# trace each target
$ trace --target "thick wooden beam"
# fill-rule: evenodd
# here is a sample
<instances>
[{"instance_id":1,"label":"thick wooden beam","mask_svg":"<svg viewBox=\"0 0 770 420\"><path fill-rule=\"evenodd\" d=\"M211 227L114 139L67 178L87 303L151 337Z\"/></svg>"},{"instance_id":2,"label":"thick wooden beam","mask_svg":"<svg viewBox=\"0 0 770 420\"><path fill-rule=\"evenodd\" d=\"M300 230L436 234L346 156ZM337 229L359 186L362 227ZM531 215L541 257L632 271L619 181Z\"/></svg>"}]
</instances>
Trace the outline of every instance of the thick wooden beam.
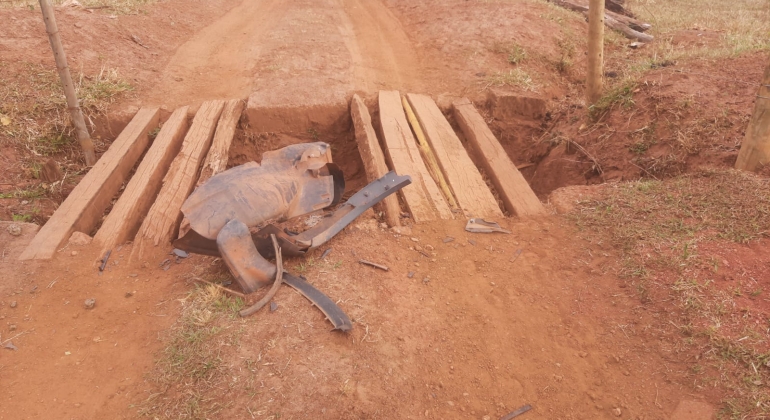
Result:
<instances>
[{"instance_id":1,"label":"thick wooden beam","mask_svg":"<svg viewBox=\"0 0 770 420\"><path fill-rule=\"evenodd\" d=\"M189 126L187 118L188 106L176 110L164 124L127 186L94 237L94 241L100 244L102 248L102 255L116 245L124 243L134 237L141 223L155 199L161 187L163 179L173 160L179 151L185 134Z\"/></svg>"},{"instance_id":2,"label":"thick wooden beam","mask_svg":"<svg viewBox=\"0 0 770 420\"><path fill-rule=\"evenodd\" d=\"M516 167L474 106L468 99L462 99L453 104L455 117L465 136L494 185L508 211L521 217L546 214L545 209L527 182Z\"/></svg>"},{"instance_id":3,"label":"thick wooden beam","mask_svg":"<svg viewBox=\"0 0 770 420\"><path fill-rule=\"evenodd\" d=\"M351 114L355 130L355 134L358 147L364 166L367 176L367 180L371 182L382 177L389 171L385 161L384 155L377 138L367 107L358 95L354 94L351 103ZM390 195L378 204L380 210L384 213L386 222L390 227L400 226L399 215L400 217L400 207L396 195Z\"/></svg>"},{"instance_id":4,"label":"thick wooden beam","mask_svg":"<svg viewBox=\"0 0 770 420\"><path fill-rule=\"evenodd\" d=\"M230 145L231 146L237 124L240 119L244 106L243 100L231 100L225 103L217 126L211 146L206 156L195 189L213 176L225 170L227 166ZM190 224L188 219L184 218L180 224L178 236L181 238L191 229Z\"/></svg>"},{"instance_id":5,"label":"thick wooden beam","mask_svg":"<svg viewBox=\"0 0 770 420\"><path fill-rule=\"evenodd\" d=\"M232 143L237 125L244 108L244 102L241 100L230 100L224 105L209 152L206 156L197 185L200 185L214 175L225 170L227 166L229 150Z\"/></svg>"},{"instance_id":6,"label":"thick wooden beam","mask_svg":"<svg viewBox=\"0 0 770 420\"><path fill-rule=\"evenodd\" d=\"M148 133L158 125L160 111L156 108L142 108L99 160L73 190L49 220L41 229L19 258L23 260L36 259L50 259L74 231L89 233L97 224L110 202L118 191L131 170L146 148L149 142Z\"/></svg>"},{"instance_id":7,"label":"thick wooden beam","mask_svg":"<svg viewBox=\"0 0 770 420\"><path fill-rule=\"evenodd\" d=\"M180 151L171 166L163 181L163 185L158 196L144 220L135 238L131 256L131 260L141 259L147 250L162 245L168 245L175 236L182 217L181 208L183 203L195 187L201 164L211 144L216 127L224 105L224 101L208 101L201 105L185 138Z\"/></svg>"},{"instance_id":8,"label":"thick wooden beam","mask_svg":"<svg viewBox=\"0 0 770 420\"><path fill-rule=\"evenodd\" d=\"M428 172L407 121L402 106L399 91L379 91L379 111L386 156L391 168L401 175L410 175L413 183L403 188L400 192L413 218L417 222L440 219L453 219L453 214L435 182Z\"/></svg>"},{"instance_id":9,"label":"thick wooden beam","mask_svg":"<svg viewBox=\"0 0 770 420\"><path fill-rule=\"evenodd\" d=\"M407 97L433 150L446 179L453 191L458 204L468 217L501 217L502 213L494 196L484 181L480 173L469 157L464 147L449 123L433 100L428 96L409 93Z\"/></svg>"},{"instance_id":10,"label":"thick wooden beam","mask_svg":"<svg viewBox=\"0 0 770 420\"><path fill-rule=\"evenodd\" d=\"M761 165L766 165L770 164L770 63L766 68L756 99L755 107L750 121L735 164L736 169L751 171L755 170Z\"/></svg>"}]
</instances>

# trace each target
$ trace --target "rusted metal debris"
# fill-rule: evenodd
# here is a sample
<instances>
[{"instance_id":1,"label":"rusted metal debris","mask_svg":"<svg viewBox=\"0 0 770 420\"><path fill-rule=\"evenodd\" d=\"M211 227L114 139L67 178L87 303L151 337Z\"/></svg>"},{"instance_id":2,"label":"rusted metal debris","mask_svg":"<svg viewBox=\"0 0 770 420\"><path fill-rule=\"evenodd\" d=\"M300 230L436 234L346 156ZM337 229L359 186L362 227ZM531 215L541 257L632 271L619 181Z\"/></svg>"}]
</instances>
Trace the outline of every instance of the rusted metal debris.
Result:
<instances>
[{"instance_id":1,"label":"rusted metal debris","mask_svg":"<svg viewBox=\"0 0 770 420\"><path fill-rule=\"evenodd\" d=\"M261 165L251 162L217 174L198 187L183 204L182 211L190 223L191 230L173 244L178 249L200 254L221 256L243 290L248 294L274 282L279 271L268 260L276 257L276 247L283 258L303 255L326 242L366 210L386 197L411 183L411 178L391 172L369 184L310 229L300 233L286 231L269 222L279 222L335 206L341 201L345 186L342 171L332 162L329 144L319 142L287 146L278 150L264 153ZM284 271L283 281L296 289L322 310L338 330L347 331L352 327L349 319L335 303L307 282ZM278 246L274 247L271 238L274 234ZM262 227L253 234L250 228Z\"/></svg>"}]
</instances>

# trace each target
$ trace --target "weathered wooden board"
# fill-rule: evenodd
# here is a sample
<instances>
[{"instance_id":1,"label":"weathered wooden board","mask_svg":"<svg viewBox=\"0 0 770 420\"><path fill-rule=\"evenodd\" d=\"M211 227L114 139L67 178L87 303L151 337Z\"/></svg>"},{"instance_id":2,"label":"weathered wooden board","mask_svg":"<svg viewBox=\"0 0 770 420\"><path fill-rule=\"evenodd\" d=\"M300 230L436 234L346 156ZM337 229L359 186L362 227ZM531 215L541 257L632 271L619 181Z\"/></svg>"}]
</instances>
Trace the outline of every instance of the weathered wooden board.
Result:
<instances>
[{"instance_id":1,"label":"weathered wooden board","mask_svg":"<svg viewBox=\"0 0 770 420\"><path fill-rule=\"evenodd\" d=\"M157 195L161 187L163 179L176 155L179 151L185 134L189 126L187 118L188 106L176 110L165 123L128 184L94 237L94 241L100 244L102 248L102 256L108 250L133 238Z\"/></svg>"},{"instance_id":2,"label":"weathered wooden board","mask_svg":"<svg viewBox=\"0 0 770 420\"><path fill-rule=\"evenodd\" d=\"M379 109L385 152L391 168L401 175L410 175L412 179L412 184L403 188L401 193L407 206L416 222L440 219L452 219L453 215L441 192L425 166L403 110L399 91L379 91Z\"/></svg>"},{"instance_id":3,"label":"weathered wooden board","mask_svg":"<svg viewBox=\"0 0 770 420\"><path fill-rule=\"evenodd\" d=\"M200 175L196 184L196 188L202 184L214 175L225 170L227 166L229 151L237 125L244 107L243 101L239 100L231 100L225 103L217 126L211 146L207 154L201 169ZM184 217L180 224L178 236L182 237L191 229L189 221Z\"/></svg>"},{"instance_id":4,"label":"weathered wooden board","mask_svg":"<svg viewBox=\"0 0 770 420\"><path fill-rule=\"evenodd\" d=\"M144 220L135 238L131 259L142 258L146 250L161 245L168 245L175 236L177 230L182 217L180 207L195 187L201 164L211 144L216 127L224 105L224 101L207 101L202 104L195 116L192 124L184 139L181 150L173 162L163 181L163 185L158 196Z\"/></svg>"},{"instance_id":5,"label":"weathered wooden board","mask_svg":"<svg viewBox=\"0 0 770 420\"><path fill-rule=\"evenodd\" d=\"M19 258L23 260L36 259L50 259L74 231L89 233L97 224L110 202L118 191L132 168L145 150L149 142L148 133L158 125L160 111L156 108L141 108L132 120L104 154L73 190L49 220L40 230Z\"/></svg>"},{"instance_id":6,"label":"weathered wooden board","mask_svg":"<svg viewBox=\"0 0 770 420\"><path fill-rule=\"evenodd\" d=\"M358 147L364 166L367 176L367 180L371 182L384 176L389 170L386 164L384 155L379 143L367 108L358 95L354 95L351 102L351 114L355 130L355 134ZM400 208L397 195L390 195L383 200L378 206L384 213L387 224L392 227L399 226Z\"/></svg>"},{"instance_id":7,"label":"weathered wooden board","mask_svg":"<svg viewBox=\"0 0 770 420\"><path fill-rule=\"evenodd\" d=\"M507 210L513 214L520 216L529 216L546 214L545 209L527 182L516 167L474 106L468 99L463 99L453 103L455 117L471 147L484 167L487 174L491 179Z\"/></svg>"},{"instance_id":8,"label":"weathered wooden board","mask_svg":"<svg viewBox=\"0 0 770 420\"><path fill-rule=\"evenodd\" d=\"M468 217L500 217L502 213L494 196L487 186L478 170L471 160L461 142L436 104L429 96L409 93L407 97L437 158L443 172L454 193L458 204Z\"/></svg>"},{"instance_id":9,"label":"weathered wooden board","mask_svg":"<svg viewBox=\"0 0 770 420\"><path fill-rule=\"evenodd\" d=\"M229 150L233 140L238 121L239 121L244 107L244 102L241 100L230 100L225 104L221 114L211 146L205 159L197 185L200 185L214 175L225 170L227 166Z\"/></svg>"}]
</instances>

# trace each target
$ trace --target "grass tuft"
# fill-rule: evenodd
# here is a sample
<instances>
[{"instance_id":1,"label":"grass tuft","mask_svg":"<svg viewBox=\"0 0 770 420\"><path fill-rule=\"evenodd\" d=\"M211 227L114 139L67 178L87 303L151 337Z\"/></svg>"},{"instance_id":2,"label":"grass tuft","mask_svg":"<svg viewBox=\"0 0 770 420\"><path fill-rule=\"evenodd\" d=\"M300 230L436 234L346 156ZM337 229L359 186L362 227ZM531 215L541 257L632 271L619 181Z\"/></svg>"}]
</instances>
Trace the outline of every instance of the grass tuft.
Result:
<instances>
[{"instance_id":1,"label":"grass tuft","mask_svg":"<svg viewBox=\"0 0 770 420\"><path fill-rule=\"evenodd\" d=\"M516 68L505 72L498 72L486 78L486 82L487 84L485 89L493 86L507 86L516 87L526 91L532 91L536 90L536 86L531 77L526 71L520 68Z\"/></svg>"}]
</instances>

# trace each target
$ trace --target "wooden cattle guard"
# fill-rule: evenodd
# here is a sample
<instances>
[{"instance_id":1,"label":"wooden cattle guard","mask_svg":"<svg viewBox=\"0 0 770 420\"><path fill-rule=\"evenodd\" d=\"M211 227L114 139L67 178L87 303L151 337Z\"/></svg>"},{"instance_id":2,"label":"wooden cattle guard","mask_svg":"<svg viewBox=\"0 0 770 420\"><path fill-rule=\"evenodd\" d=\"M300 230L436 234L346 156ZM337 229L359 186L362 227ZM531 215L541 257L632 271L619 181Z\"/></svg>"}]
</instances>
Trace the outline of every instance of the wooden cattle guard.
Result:
<instances>
[{"instance_id":1,"label":"wooden cattle guard","mask_svg":"<svg viewBox=\"0 0 770 420\"><path fill-rule=\"evenodd\" d=\"M454 114L466 138L476 153L486 172L491 179L507 210L511 213L521 217L546 214L545 209L524 178L511 160L482 117L467 98L454 102Z\"/></svg>"},{"instance_id":2,"label":"wooden cattle guard","mask_svg":"<svg viewBox=\"0 0 770 420\"><path fill-rule=\"evenodd\" d=\"M499 217L503 215L494 197L451 126L432 99L424 95L409 93L407 97L434 152L443 173L453 191L459 207L470 217Z\"/></svg>"},{"instance_id":3,"label":"wooden cattle guard","mask_svg":"<svg viewBox=\"0 0 770 420\"><path fill-rule=\"evenodd\" d=\"M124 243L134 237L141 223L155 199L161 187L163 178L180 149L185 134L188 128L187 113L189 108L185 106L177 109L163 126L125 189L94 237L94 241L102 246L101 256L116 245Z\"/></svg>"},{"instance_id":4,"label":"wooden cattle guard","mask_svg":"<svg viewBox=\"0 0 770 420\"><path fill-rule=\"evenodd\" d=\"M157 108L142 108L94 166L78 184L50 219L41 229L19 258L23 260L32 259L51 259L55 253L69 238L74 231L89 233L96 225L107 207L122 185L131 169L149 144L148 132L158 126L159 112Z\"/></svg>"},{"instance_id":5,"label":"wooden cattle guard","mask_svg":"<svg viewBox=\"0 0 770 420\"><path fill-rule=\"evenodd\" d=\"M182 218L181 206L195 187L199 172L200 166L210 146L224 103L223 101L208 101L201 105L185 138L180 152L173 162L163 181L163 185L158 196L144 220L135 238L131 256L132 260L142 257L146 249L162 245L169 245L176 233Z\"/></svg>"},{"instance_id":6,"label":"wooden cattle guard","mask_svg":"<svg viewBox=\"0 0 770 420\"><path fill-rule=\"evenodd\" d=\"M351 116L354 124L356 140L366 173L368 182L371 182L382 177L389 171L385 161L384 155L379 143L374 129L372 123L370 115L366 106L357 94L354 94L351 103ZM387 224L392 227L399 226L400 207L398 201L397 195L389 195L379 205L384 213Z\"/></svg>"},{"instance_id":7,"label":"wooden cattle guard","mask_svg":"<svg viewBox=\"0 0 770 420\"><path fill-rule=\"evenodd\" d=\"M379 111L386 156L392 169L401 175L410 175L413 183L405 187L400 192L414 220L418 222L453 218L452 212L435 182L428 172L407 121L402 106L399 91L379 91Z\"/></svg>"}]
</instances>

